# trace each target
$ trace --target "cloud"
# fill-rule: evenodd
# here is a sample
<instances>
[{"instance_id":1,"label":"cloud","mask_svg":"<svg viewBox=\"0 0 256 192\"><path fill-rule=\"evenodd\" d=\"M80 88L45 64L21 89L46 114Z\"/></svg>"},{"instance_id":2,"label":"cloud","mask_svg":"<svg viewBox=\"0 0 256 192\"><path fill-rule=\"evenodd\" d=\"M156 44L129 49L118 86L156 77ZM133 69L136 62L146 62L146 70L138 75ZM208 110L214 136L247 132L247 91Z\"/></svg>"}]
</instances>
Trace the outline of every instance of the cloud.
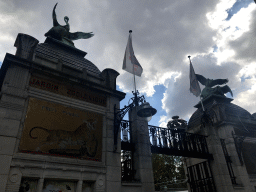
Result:
<instances>
[{"instance_id":1,"label":"cloud","mask_svg":"<svg viewBox=\"0 0 256 192\"><path fill-rule=\"evenodd\" d=\"M251 11L248 12L251 13L248 17L244 17L242 22L248 23L246 22L250 21L248 28L249 29L238 38L234 40L230 40L228 43L228 47L229 45L231 49L235 50L236 54L234 58L234 59L239 60L244 63L242 64L244 65L252 63L250 62L255 62L256 58L255 52L256 38L256 33L255 35L256 27L255 19L256 15L256 11L254 6L250 6L251 10Z\"/></svg>"},{"instance_id":2,"label":"cloud","mask_svg":"<svg viewBox=\"0 0 256 192\"><path fill-rule=\"evenodd\" d=\"M188 120L192 114L196 110L193 106L197 104L200 100L199 97L195 97L189 90L190 83L189 80L189 66L188 64L183 68L181 76L177 80L170 83L164 95L163 101L163 109L167 111L167 115L165 124L170 120L172 116L177 115L186 120ZM213 53L206 55L199 55L192 59L192 62L196 73L201 74L207 78L216 79L220 78L222 79L227 78L231 81L228 84L231 88L235 97L238 95L237 90L240 86L241 79L236 74L241 70L241 66L236 63L226 62L228 63L222 63L222 65L217 65L217 59ZM205 86L200 85L202 90Z\"/></svg>"},{"instance_id":3,"label":"cloud","mask_svg":"<svg viewBox=\"0 0 256 192\"><path fill-rule=\"evenodd\" d=\"M91 39L74 41L76 47L87 52L86 58L94 63L101 71L107 68L113 68L121 74L117 79L117 84L123 91L128 92L134 89L133 76L121 69L129 30L133 30L133 46L135 54L143 68L142 78L136 78L136 85L140 92L150 97L155 93L154 86L163 84L166 88L162 102L162 108L168 114L160 119L162 124L175 115L188 119L195 109L192 107L200 100L189 92L189 62L187 56L191 54L193 64L196 72L210 78L229 78L229 85L234 93L234 99L242 106L248 107L248 101L243 98L253 99L255 78L253 65L256 61L254 51L256 24L255 20L256 12L254 2L243 8L235 11L233 15L226 11L234 8L235 0L228 1L224 0L214 1L199 0L195 1L137 1L133 0L127 1L110 0L88 1L75 0L71 1L63 0L58 3L56 11L59 24L64 25L63 17L67 15L70 19L70 31L94 32L95 36ZM0 30L0 61L4 59L5 52L15 53L14 42L18 33L25 33L35 37L42 43L45 39L44 35L52 26L51 14L55 3L49 0L41 1L28 0L23 2L11 0L0 2L0 24L4 30ZM256 104L251 104L249 111L256 111Z\"/></svg>"},{"instance_id":4,"label":"cloud","mask_svg":"<svg viewBox=\"0 0 256 192\"><path fill-rule=\"evenodd\" d=\"M225 10L232 7L235 1L221 1L212 12L207 13L208 23L211 28L217 32L212 36L214 45L213 47L218 47L213 54L211 50L207 52L197 52L194 56L192 61L196 72L210 78L229 78L229 84L234 94L234 99L233 103L240 105L251 112L256 111L256 103L252 102L255 98L256 89L255 84L255 75L256 69L255 64L255 60L253 52L256 27L254 19L255 17L255 4L250 4L247 8L243 8L234 15L227 21L226 19L228 15ZM170 120L172 115L177 115L188 120L189 118L196 109L192 107L199 102L199 98L197 98L189 92L188 66L181 69L182 75L176 81L171 83L166 90L163 100L163 109L167 112L165 125ZM162 120L161 125L164 124ZM205 86L201 86L202 89Z\"/></svg>"},{"instance_id":5,"label":"cloud","mask_svg":"<svg viewBox=\"0 0 256 192\"><path fill-rule=\"evenodd\" d=\"M246 80L246 83L251 85L251 87L247 90L239 93L236 98L234 102L236 104L240 106L248 111L252 114L256 112L256 82L256 78L252 78L254 79Z\"/></svg>"}]
</instances>

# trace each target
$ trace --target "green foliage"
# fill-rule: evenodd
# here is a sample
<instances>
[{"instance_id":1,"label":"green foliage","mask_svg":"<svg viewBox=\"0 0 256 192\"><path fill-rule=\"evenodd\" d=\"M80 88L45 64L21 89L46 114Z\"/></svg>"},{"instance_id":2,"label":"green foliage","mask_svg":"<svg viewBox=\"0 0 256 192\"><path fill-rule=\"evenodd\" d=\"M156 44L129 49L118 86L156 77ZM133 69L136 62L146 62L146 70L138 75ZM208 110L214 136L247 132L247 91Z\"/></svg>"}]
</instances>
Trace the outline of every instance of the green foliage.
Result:
<instances>
[{"instance_id":1,"label":"green foliage","mask_svg":"<svg viewBox=\"0 0 256 192\"><path fill-rule=\"evenodd\" d=\"M175 180L175 179L178 180L186 179L184 167L183 163L181 159L183 157L174 156L159 154L152 154L152 158L153 170L154 176L155 190L160 190L160 186L159 183L167 182L171 182ZM186 184L183 186L186 187Z\"/></svg>"}]
</instances>

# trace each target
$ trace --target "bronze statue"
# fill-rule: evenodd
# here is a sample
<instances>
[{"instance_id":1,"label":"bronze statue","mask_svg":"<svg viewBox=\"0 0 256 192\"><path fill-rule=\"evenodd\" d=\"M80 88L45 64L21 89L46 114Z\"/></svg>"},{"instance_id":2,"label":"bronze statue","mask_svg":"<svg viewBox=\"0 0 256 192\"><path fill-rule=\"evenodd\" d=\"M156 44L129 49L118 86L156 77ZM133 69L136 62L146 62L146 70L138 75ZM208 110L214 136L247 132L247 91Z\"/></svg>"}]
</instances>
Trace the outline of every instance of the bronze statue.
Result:
<instances>
[{"instance_id":1,"label":"bronze statue","mask_svg":"<svg viewBox=\"0 0 256 192\"><path fill-rule=\"evenodd\" d=\"M233 94L229 86L228 85L222 86L224 87L216 86L217 85L222 85L227 83L228 81L228 79L214 79L216 80L206 78L201 75L197 74L196 73L196 77L199 82L203 85L205 85L205 87L202 91L201 96L203 99L213 94L224 96L224 94L230 92L230 93L233 98ZM214 87L215 86L217 87Z\"/></svg>"},{"instance_id":2,"label":"bronze statue","mask_svg":"<svg viewBox=\"0 0 256 192\"><path fill-rule=\"evenodd\" d=\"M53 21L53 27L46 33L45 34L46 37L51 37L69 45L75 46L73 45L75 44L71 41L74 40L83 39L87 39L93 36L92 32L88 33L80 32L71 33L69 32L70 28L69 22L68 24L69 19L66 15L64 18L64 22L65 20L66 25L62 26L58 23L57 18L55 11L56 7L58 3L56 3L53 9L52 15Z\"/></svg>"}]
</instances>

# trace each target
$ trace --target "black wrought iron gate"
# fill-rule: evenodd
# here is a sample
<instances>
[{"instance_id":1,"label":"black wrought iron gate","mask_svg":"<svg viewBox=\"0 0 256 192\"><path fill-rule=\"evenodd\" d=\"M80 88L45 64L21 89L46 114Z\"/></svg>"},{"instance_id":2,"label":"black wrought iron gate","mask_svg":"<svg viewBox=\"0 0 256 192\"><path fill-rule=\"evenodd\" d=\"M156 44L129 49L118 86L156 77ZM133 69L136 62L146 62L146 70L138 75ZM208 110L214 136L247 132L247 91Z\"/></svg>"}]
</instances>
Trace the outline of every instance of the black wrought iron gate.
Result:
<instances>
[{"instance_id":1,"label":"black wrought iron gate","mask_svg":"<svg viewBox=\"0 0 256 192\"><path fill-rule=\"evenodd\" d=\"M150 140L151 144L151 152L154 153L179 156L198 158L207 160L201 163L196 164L187 168L188 176L188 181L190 186L191 192L216 192L216 190L209 163L210 160L213 160L213 156L209 153L206 140L206 136L195 134L189 133L175 129L170 129L149 125L148 127ZM122 164L122 180L126 180L134 181L134 172L132 162L131 160L134 147L131 141L130 128L130 122L123 120L121 123L121 134Z\"/></svg>"},{"instance_id":2,"label":"black wrought iron gate","mask_svg":"<svg viewBox=\"0 0 256 192\"><path fill-rule=\"evenodd\" d=\"M193 192L216 192L216 190L209 163L209 161L204 161L204 162L197 164L194 165L187 168L188 178L188 182L190 187L190 191Z\"/></svg>"}]
</instances>

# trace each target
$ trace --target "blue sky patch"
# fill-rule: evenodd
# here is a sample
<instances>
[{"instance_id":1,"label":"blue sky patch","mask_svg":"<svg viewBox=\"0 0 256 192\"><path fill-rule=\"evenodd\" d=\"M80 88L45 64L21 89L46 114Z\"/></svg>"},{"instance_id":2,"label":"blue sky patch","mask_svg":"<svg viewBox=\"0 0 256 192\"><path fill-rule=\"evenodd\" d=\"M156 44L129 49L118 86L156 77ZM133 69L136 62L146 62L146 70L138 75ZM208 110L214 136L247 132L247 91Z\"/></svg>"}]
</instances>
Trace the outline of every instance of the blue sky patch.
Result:
<instances>
[{"instance_id":1,"label":"blue sky patch","mask_svg":"<svg viewBox=\"0 0 256 192\"><path fill-rule=\"evenodd\" d=\"M236 2L230 9L226 10L228 14L228 16L225 20L227 21L231 19L233 15L237 13L242 8L247 8L251 2L252 4L253 2L253 0L237 0Z\"/></svg>"},{"instance_id":2,"label":"blue sky patch","mask_svg":"<svg viewBox=\"0 0 256 192\"><path fill-rule=\"evenodd\" d=\"M165 110L162 109L162 104L161 100L163 99L163 94L166 90L166 87L162 85L156 85L155 87L154 85L155 92L153 96L151 97L146 97L145 94L144 94L146 101L150 103L150 104L153 108L157 109L157 111L156 115L154 115L149 123L151 125L157 126L159 125L160 117L164 115L167 115L165 111ZM120 103L120 108L122 108L126 105L127 106L129 101L129 103L131 103L132 99L131 101L130 99L134 96L133 95L132 93L127 93L125 99L123 99ZM128 120L128 112L124 117L123 119L126 120ZM123 91L118 87L120 86L117 86L117 90L119 91Z\"/></svg>"},{"instance_id":3,"label":"blue sky patch","mask_svg":"<svg viewBox=\"0 0 256 192\"><path fill-rule=\"evenodd\" d=\"M251 77L250 76L246 77L244 75L240 78L241 80L241 82L245 82L246 79L251 79Z\"/></svg>"},{"instance_id":4,"label":"blue sky patch","mask_svg":"<svg viewBox=\"0 0 256 192\"><path fill-rule=\"evenodd\" d=\"M157 126L159 125L160 117L164 115L165 116L167 115L165 110L162 109L162 104L163 94L166 90L166 87L163 85L158 85L154 86L155 93L154 94L152 97L146 97L146 101L150 103L151 106L157 110L157 111L156 115L154 115L149 123L151 125Z\"/></svg>"},{"instance_id":5,"label":"blue sky patch","mask_svg":"<svg viewBox=\"0 0 256 192\"><path fill-rule=\"evenodd\" d=\"M217 45L214 45L213 48L213 52L217 52L218 50L218 49Z\"/></svg>"}]
</instances>

